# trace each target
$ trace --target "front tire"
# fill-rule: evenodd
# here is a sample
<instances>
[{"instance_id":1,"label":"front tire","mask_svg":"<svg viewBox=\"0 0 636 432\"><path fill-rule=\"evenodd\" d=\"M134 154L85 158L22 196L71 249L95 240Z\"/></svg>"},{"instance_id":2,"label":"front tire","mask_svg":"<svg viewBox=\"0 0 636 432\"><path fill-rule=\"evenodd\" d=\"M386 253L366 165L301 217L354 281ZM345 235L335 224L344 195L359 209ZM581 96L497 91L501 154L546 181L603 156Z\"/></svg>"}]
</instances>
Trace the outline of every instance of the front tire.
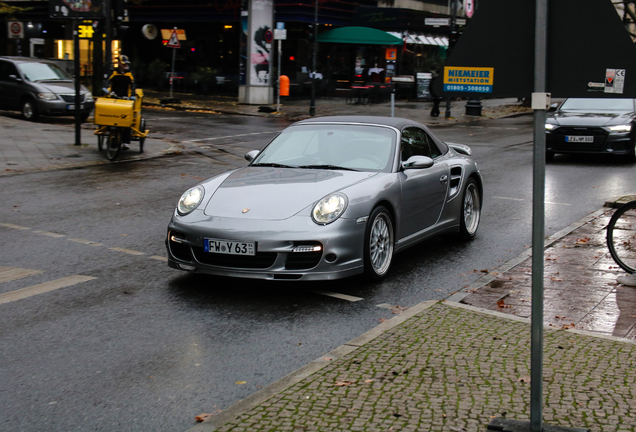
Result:
<instances>
[{"instance_id":1,"label":"front tire","mask_svg":"<svg viewBox=\"0 0 636 432\"><path fill-rule=\"evenodd\" d=\"M365 233L364 260L364 269L366 277L372 280L379 280L384 278L388 272L392 262L394 250L394 233L393 222L390 214L386 208L382 206L378 206L372 212L367 225Z\"/></svg>"},{"instance_id":2,"label":"front tire","mask_svg":"<svg viewBox=\"0 0 636 432\"><path fill-rule=\"evenodd\" d=\"M468 241L473 239L476 235L480 220L481 214L481 197L479 188L476 181L471 178L468 182L463 194L460 218L460 228L459 235L461 239Z\"/></svg>"},{"instance_id":3,"label":"front tire","mask_svg":"<svg viewBox=\"0 0 636 432\"><path fill-rule=\"evenodd\" d=\"M34 100L28 98L23 101L21 107L21 113L24 119L30 121L36 121L39 119L39 115L38 111L37 106Z\"/></svg>"},{"instance_id":4,"label":"front tire","mask_svg":"<svg viewBox=\"0 0 636 432\"><path fill-rule=\"evenodd\" d=\"M118 128L114 128L109 131L106 143L107 147L107 158L112 161L116 158L120 151L122 139L120 130Z\"/></svg>"},{"instance_id":5,"label":"front tire","mask_svg":"<svg viewBox=\"0 0 636 432\"><path fill-rule=\"evenodd\" d=\"M101 134L97 136L98 149L100 152L104 150L104 148L105 136Z\"/></svg>"},{"instance_id":6,"label":"front tire","mask_svg":"<svg viewBox=\"0 0 636 432\"><path fill-rule=\"evenodd\" d=\"M140 131L141 133L145 133L146 127L146 121L142 116L140 123ZM140 148L139 152L142 153L143 153L144 149L145 137L141 137L140 139L139 137L139 142Z\"/></svg>"}]
</instances>

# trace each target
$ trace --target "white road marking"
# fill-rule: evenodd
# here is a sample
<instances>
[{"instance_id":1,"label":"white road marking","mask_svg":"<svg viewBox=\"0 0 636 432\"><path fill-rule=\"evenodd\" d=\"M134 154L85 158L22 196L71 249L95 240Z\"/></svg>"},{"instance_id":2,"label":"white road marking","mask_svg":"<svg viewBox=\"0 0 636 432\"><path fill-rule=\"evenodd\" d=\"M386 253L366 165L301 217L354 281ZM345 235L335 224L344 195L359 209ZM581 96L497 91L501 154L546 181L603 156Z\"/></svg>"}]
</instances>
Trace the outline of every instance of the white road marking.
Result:
<instances>
[{"instance_id":1,"label":"white road marking","mask_svg":"<svg viewBox=\"0 0 636 432\"><path fill-rule=\"evenodd\" d=\"M79 238L69 238L68 240L84 244L94 246L103 246L103 244Z\"/></svg>"},{"instance_id":2,"label":"white road marking","mask_svg":"<svg viewBox=\"0 0 636 432\"><path fill-rule=\"evenodd\" d=\"M35 233L41 234L56 238L65 237L65 235L44 231L38 230L32 231Z\"/></svg>"},{"instance_id":3,"label":"white road marking","mask_svg":"<svg viewBox=\"0 0 636 432\"><path fill-rule=\"evenodd\" d=\"M525 201L527 200L523 199L507 197L494 196L493 198L497 199L508 200L521 201ZM545 201L544 203L546 204L555 205L560 205L569 206L573 204L565 203L561 203Z\"/></svg>"},{"instance_id":4,"label":"white road marking","mask_svg":"<svg viewBox=\"0 0 636 432\"><path fill-rule=\"evenodd\" d=\"M498 199L509 200L520 201L524 201L524 199L515 198L505 197L495 196L492 198Z\"/></svg>"},{"instance_id":5,"label":"white road marking","mask_svg":"<svg viewBox=\"0 0 636 432\"><path fill-rule=\"evenodd\" d=\"M29 230L30 228L17 225L8 223L0 223L0 226L3 226L9 228L21 230Z\"/></svg>"},{"instance_id":6,"label":"white road marking","mask_svg":"<svg viewBox=\"0 0 636 432\"><path fill-rule=\"evenodd\" d=\"M145 255L145 253L138 251L122 248L114 247L112 248L108 248L111 250L125 253L133 255Z\"/></svg>"},{"instance_id":7,"label":"white road marking","mask_svg":"<svg viewBox=\"0 0 636 432\"><path fill-rule=\"evenodd\" d=\"M0 304L8 303L14 301L26 298L43 293L74 285L80 283L95 279L97 278L94 277L79 275L75 275L36 285L22 289L10 292L4 294L0 294Z\"/></svg>"},{"instance_id":8,"label":"white road marking","mask_svg":"<svg viewBox=\"0 0 636 432\"><path fill-rule=\"evenodd\" d=\"M42 271L23 268L4 267L0 267L0 283L8 282L33 275L43 273Z\"/></svg>"},{"instance_id":9,"label":"white road marking","mask_svg":"<svg viewBox=\"0 0 636 432\"><path fill-rule=\"evenodd\" d=\"M545 201L545 204L558 205L560 205L569 206L573 204L563 203L551 202Z\"/></svg>"},{"instance_id":10,"label":"white road marking","mask_svg":"<svg viewBox=\"0 0 636 432\"><path fill-rule=\"evenodd\" d=\"M321 295L329 296L332 297L348 301L353 302L364 300L364 298L357 297L344 294L337 293L326 291L322 291L316 290L311 292Z\"/></svg>"}]
</instances>

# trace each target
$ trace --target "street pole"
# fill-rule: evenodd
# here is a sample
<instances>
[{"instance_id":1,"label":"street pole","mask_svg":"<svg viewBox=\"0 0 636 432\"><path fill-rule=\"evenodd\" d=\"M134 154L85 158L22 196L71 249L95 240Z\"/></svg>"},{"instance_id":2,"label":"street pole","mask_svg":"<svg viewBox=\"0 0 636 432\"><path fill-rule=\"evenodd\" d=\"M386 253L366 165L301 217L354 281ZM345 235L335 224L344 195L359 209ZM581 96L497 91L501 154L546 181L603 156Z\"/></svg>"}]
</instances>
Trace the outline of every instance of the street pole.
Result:
<instances>
[{"instance_id":1,"label":"street pole","mask_svg":"<svg viewBox=\"0 0 636 432\"><path fill-rule=\"evenodd\" d=\"M81 92L80 87L80 76L81 74L80 67L79 31L79 19L73 19L73 32L74 54L74 65L75 83L74 81L75 93L74 103L75 111L75 145L77 146L81 145L81 103L80 96Z\"/></svg>"},{"instance_id":2,"label":"street pole","mask_svg":"<svg viewBox=\"0 0 636 432\"><path fill-rule=\"evenodd\" d=\"M457 4L457 0L450 0L451 4L451 14L449 42L449 48L452 50L453 47L450 46L450 42L453 36L456 31L456 24ZM445 118L447 119L451 118L451 101L450 96L447 96L446 99Z\"/></svg>"},{"instance_id":3,"label":"street pole","mask_svg":"<svg viewBox=\"0 0 636 432\"><path fill-rule=\"evenodd\" d=\"M545 104L538 106L533 103L534 114L533 191L532 265L532 296L531 319L531 385L530 428L531 432L541 432L543 428L542 408L543 398L543 323L544 279L545 195L545 168L546 146L545 123L547 115ZM534 97L546 92L547 50L548 0L536 0L535 46Z\"/></svg>"},{"instance_id":4,"label":"street pole","mask_svg":"<svg viewBox=\"0 0 636 432\"><path fill-rule=\"evenodd\" d=\"M112 71L112 0L104 0L105 19L104 21L106 38L105 43L105 57L106 63L104 71L104 82L103 87L108 87L107 81L111 75Z\"/></svg>"},{"instance_id":5,"label":"street pole","mask_svg":"<svg viewBox=\"0 0 636 432\"><path fill-rule=\"evenodd\" d=\"M278 80L277 79L278 86L277 103L277 107L276 112L280 112L280 87L281 65L282 48L281 44L282 40L278 38L278 66L277 70Z\"/></svg>"},{"instance_id":6,"label":"street pole","mask_svg":"<svg viewBox=\"0 0 636 432\"><path fill-rule=\"evenodd\" d=\"M313 73L311 79L311 95L309 115L311 116L315 116L315 91L316 69L316 59L317 43L318 21L318 0L315 0L314 30L313 35L313 44L312 65Z\"/></svg>"}]
</instances>

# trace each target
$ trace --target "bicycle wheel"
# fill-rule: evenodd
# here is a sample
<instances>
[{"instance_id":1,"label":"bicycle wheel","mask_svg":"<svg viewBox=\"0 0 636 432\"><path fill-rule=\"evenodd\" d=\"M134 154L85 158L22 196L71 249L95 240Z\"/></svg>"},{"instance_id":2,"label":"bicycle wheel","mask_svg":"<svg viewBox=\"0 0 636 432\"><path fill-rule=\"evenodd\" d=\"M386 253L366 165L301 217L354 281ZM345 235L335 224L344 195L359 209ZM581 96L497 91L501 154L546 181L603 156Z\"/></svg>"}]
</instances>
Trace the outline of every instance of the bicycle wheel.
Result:
<instances>
[{"instance_id":1,"label":"bicycle wheel","mask_svg":"<svg viewBox=\"0 0 636 432\"><path fill-rule=\"evenodd\" d=\"M114 128L109 131L107 142L107 158L112 161L116 158L120 151L121 147L121 133L118 128Z\"/></svg>"},{"instance_id":2,"label":"bicycle wheel","mask_svg":"<svg viewBox=\"0 0 636 432\"><path fill-rule=\"evenodd\" d=\"M142 116L140 124L140 131L141 133L145 133L146 127L146 121ZM139 138L140 149L140 153L143 153L144 149L145 137L140 137L142 138Z\"/></svg>"},{"instance_id":3,"label":"bicycle wheel","mask_svg":"<svg viewBox=\"0 0 636 432\"><path fill-rule=\"evenodd\" d=\"M630 274L636 272L636 201L632 201L624 205L617 210L611 218L607 228L607 244L611 255L614 260L619 266Z\"/></svg>"}]
</instances>

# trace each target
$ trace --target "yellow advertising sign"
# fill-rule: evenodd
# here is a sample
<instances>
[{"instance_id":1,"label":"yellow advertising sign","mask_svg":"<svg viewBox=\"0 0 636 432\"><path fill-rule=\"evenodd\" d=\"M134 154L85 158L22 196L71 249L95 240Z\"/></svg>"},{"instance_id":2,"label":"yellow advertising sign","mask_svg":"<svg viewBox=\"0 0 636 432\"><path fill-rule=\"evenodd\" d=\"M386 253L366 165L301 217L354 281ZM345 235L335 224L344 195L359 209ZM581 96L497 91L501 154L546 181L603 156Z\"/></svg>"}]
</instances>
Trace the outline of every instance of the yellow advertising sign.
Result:
<instances>
[{"instance_id":1,"label":"yellow advertising sign","mask_svg":"<svg viewBox=\"0 0 636 432\"><path fill-rule=\"evenodd\" d=\"M172 33L175 29L161 29L162 39L165 40L170 40ZM177 35L177 39L180 41L185 41L186 39L186 34L184 29L176 29Z\"/></svg>"},{"instance_id":2,"label":"yellow advertising sign","mask_svg":"<svg viewBox=\"0 0 636 432\"><path fill-rule=\"evenodd\" d=\"M468 67L445 66L444 71L444 91L469 92L491 93L494 85L494 68Z\"/></svg>"}]
</instances>

